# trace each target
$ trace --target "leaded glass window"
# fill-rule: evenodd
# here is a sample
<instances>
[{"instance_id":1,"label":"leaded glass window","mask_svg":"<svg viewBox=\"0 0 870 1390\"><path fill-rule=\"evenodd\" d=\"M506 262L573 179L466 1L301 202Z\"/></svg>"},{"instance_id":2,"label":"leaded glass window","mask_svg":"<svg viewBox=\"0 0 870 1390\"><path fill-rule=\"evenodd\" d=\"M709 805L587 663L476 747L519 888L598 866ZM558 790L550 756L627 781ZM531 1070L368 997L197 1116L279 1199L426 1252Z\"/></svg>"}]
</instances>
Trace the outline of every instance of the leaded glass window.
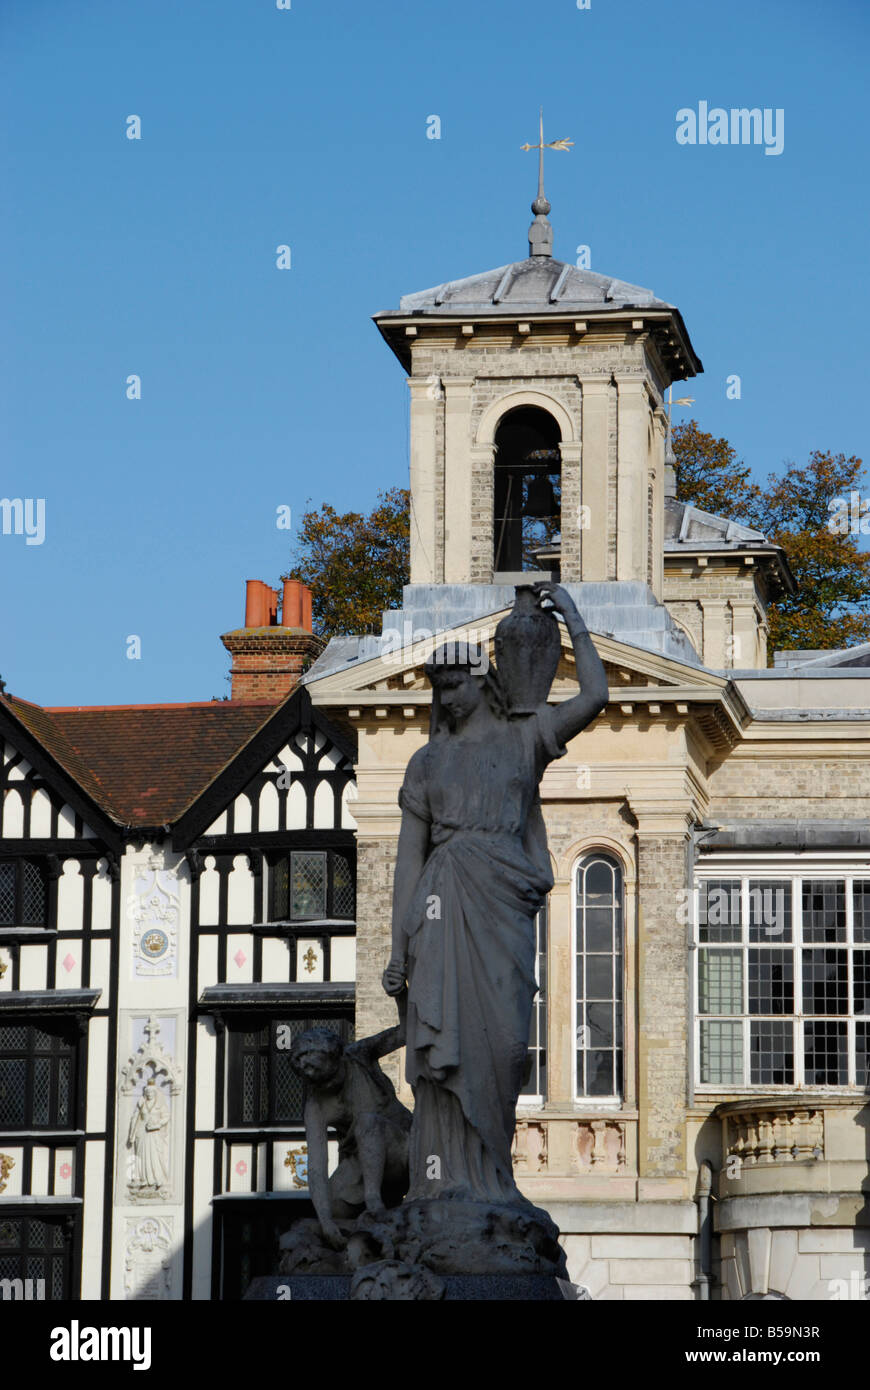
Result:
<instances>
[{"instance_id":1,"label":"leaded glass window","mask_svg":"<svg viewBox=\"0 0 870 1390\"><path fill-rule=\"evenodd\" d=\"M329 1028L346 1042L352 1040L352 1025L347 1018L328 1018L295 1017L288 1019L264 1019L231 1029L229 1035L228 1121L231 1126L301 1125L304 1100L304 1084L290 1066L290 1048L297 1037L315 1027Z\"/></svg>"},{"instance_id":2,"label":"leaded glass window","mask_svg":"<svg viewBox=\"0 0 870 1390\"><path fill-rule=\"evenodd\" d=\"M870 1070L870 880L822 871L812 876L706 876L699 879L696 898L696 936L699 1084L721 1088L757 1086L773 1087L868 1086Z\"/></svg>"},{"instance_id":3,"label":"leaded glass window","mask_svg":"<svg viewBox=\"0 0 870 1390\"><path fill-rule=\"evenodd\" d=\"M4 1214L0 1211L0 1280L32 1281L30 1287L22 1286L21 1297L29 1293L33 1299L41 1301L69 1300L72 1296L70 1276L72 1219L67 1216ZM12 1297L18 1294L13 1285Z\"/></svg>"},{"instance_id":4,"label":"leaded glass window","mask_svg":"<svg viewBox=\"0 0 870 1390\"><path fill-rule=\"evenodd\" d=\"M43 926L47 924L48 906L47 878L44 865L39 860L23 859L1 859L0 864L0 926Z\"/></svg>"},{"instance_id":5,"label":"leaded glass window","mask_svg":"<svg viewBox=\"0 0 870 1390\"><path fill-rule=\"evenodd\" d=\"M325 917L327 912L327 854L310 852L291 854L290 883L290 917L295 920Z\"/></svg>"},{"instance_id":6,"label":"leaded glass window","mask_svg":"<svg viewBox=\"0 0 870 1390\"><path fill-rule=\"evenodd\" d=\"M743 1038L740 1024L716 1020L705 1023L701 1033L701 1073L713 1083L727 1083L735 1073L742 1072L743 1060Z\"/></svg>"},{"instance_id":7,"label":"leaded glass window","mask_svg":"<svg viewBox=\"0 0 870 1390\"><path fill-rule=\"evenodd\" d=\"M76 1043L67 1023L55 1024L41 1018L39 1026L25 1021L0 1021L0 1129L62 1129L75 1127L75 1101Z\"/></svg>"},{"instance_id":8,"label":"leaded glass window","mask_svg":"<svg viewBox=\"0 0 870 1390\"><path fill-rule=\"evenodd\" d=\"M355 914L355 900L353 876L350 861L347 855L334 852L332 856L332 870L333 916L337 918L353 918Z\"/></svg>"},{"instance_id":9,"label":"leaded glass window","mask_svg":"<svg viewBox=\"0 0 870 1390\"><path fill-rule=\"evenodd\" d=\"M272 864L270 876L270 921L313 921L335 919L353 920L355 912L355 889L352 859L348 853L332 850L298 850L284 856Z\"/></svg>"},{"instance_id":10,"label":"leaded glass window","mask_svg":"<svg viewBox=\"0 0 870 1390\"><path fill-rule=\"evenodd\" d=\"M576 1093L579 1098L621 1098L623 1087L623 887L621 867L609 855L593 854L582 861L576 871Z\"/></svg>"}]
</instances>

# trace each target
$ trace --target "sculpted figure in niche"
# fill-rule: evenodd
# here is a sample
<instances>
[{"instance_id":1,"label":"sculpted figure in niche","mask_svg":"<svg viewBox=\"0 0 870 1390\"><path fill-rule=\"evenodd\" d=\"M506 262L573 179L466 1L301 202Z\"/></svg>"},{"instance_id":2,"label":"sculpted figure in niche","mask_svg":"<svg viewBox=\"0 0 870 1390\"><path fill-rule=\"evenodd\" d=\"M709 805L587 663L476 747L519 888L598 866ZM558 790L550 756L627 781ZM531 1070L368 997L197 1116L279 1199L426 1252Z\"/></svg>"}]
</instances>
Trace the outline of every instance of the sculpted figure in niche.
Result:
<instances>
[{"instance_id":1,"label":"sculpted figure in niche","mask_svg":"<svg viewBox=\"0 0 870 1390\"><path fill-rule=\"evenodd\" d=\"M128 1132L127 1145L133 1152L133 1174L129 1187L141 1195L162 1195L169 1187L169 1153L168 1138L170 1115L168 1102L152 1076L146 1084L134 1109Z\"/></svg>"},{"instance_id":2,"label":"sculpted figure in niche","mask_svg":"<svg viewBox=\"0 0 870 1390\"><path fill-rule=\"evenodd\" d=\"M516 1102L525 1076L535 980L535 918L553 884L538 786L548 762L565 754L565 745L599 714L609 694L605 672L574 601L561 586L543 583L518 589L512 617L498 626L495 642L500 675L490 668L484 650L458 641L435 652L425 669L434 693L429 743L411 757L400 796L402 816L394 884L392 955L382 980L389 995L408 988L406 1074L416 1096L409 1150L409 1200L448 1197L513 1206L525 1203L514 1182L511 1154ZM553 707L545 702L562 649L554 612L561 614L571 639L581 691Z\"/></svg>"},{"instance_id":3,"label":"sculpted figure in niche","mask_svg":"<svg viewBox=\"0 0 870 1390\"><path fill-rule=\"evenodd\" d=\"M400 1024L373 1036L345 1045L335 1032L315 1027L295 1040L290 1051L291 1065L308 1085L304 1116L308 1153L308 1187L324 1239L337 1251L346 1245L346 1236L337 1223L357 1217L365 1210L373 1213L400 1202L408 1186L408 1135L412 1115L399 1101L392 1084L380 1068L379 1060L404 1044L405 994L398 998ZM339 1142L339 1163L331 1177L327 1177L327 1128L335 1129Z\"/></svg>"}]
</instances>

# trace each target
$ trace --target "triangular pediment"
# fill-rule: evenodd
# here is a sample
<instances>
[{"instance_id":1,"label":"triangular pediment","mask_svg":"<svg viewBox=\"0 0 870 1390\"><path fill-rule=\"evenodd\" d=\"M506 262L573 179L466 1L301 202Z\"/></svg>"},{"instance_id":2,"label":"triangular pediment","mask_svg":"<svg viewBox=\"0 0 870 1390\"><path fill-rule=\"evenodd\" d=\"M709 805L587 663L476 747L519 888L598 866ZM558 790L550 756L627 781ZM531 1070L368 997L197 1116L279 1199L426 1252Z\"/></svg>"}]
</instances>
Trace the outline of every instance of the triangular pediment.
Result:
<instances>
[{"instance_id":1,"label":"triangular pediment","mask_svg":"<svg viewBox=\"0 0 870 1390\"><path fill-rule=\"evenodd\" d=\"M339 706L352 703L355 696L369 700L381 696L389 705L404 696L428 695L429 685L423 667L435 649L450 642L469 641L485 646L490 660L495 664L494 645L495 628L510 610L504 610L391 650L363 661L349 663L307 683L314 704ZM701 689L707 694L725 689L728 680L699 667L686 665L668 656L631 645L603 635L592 633L592 640L604 664L611 690L668 689L674 698L681 692ZM555 695L577 688L573 652L567 630L560 624L562 654L553 686Z\"/></svg>"}]
</instances>

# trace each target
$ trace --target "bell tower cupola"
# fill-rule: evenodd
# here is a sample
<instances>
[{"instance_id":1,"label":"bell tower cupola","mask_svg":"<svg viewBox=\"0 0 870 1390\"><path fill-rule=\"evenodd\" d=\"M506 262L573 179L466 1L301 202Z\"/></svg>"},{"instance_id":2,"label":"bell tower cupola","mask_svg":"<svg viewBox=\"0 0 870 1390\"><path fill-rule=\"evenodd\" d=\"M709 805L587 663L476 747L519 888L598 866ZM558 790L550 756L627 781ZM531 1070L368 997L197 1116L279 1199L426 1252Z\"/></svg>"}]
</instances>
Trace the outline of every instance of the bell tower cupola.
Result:
<instances>
[{"instance_id":1,"label":"bell tower cupola","mask_svg":"<svg viewBox=\"0 0 870 1390\"><path fill-rule=\"evenodd\" d=\"M538 151L539 164L527 258L404 296L397 309L375 315L375 323L408 374L410 396L411 585L505 584L550 577L565 582L623 580L645 583L659 600L662 596L667 424L664 396L668 386L703 370L678 309L645 288L553 258L553 233L544 186L544 150L570 151L571 140L544 141L542 116L538 143L521 148Z\"/></svg>"}]
</instances>

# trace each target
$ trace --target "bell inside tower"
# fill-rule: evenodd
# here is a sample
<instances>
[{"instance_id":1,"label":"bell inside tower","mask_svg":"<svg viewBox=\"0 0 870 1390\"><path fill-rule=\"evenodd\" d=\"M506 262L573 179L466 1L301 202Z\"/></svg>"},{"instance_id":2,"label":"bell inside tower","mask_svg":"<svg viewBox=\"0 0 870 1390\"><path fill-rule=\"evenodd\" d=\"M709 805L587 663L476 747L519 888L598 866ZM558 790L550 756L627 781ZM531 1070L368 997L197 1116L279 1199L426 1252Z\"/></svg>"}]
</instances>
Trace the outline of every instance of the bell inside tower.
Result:
<instances>
[{"instance_id":1,"label":"bell inside tower","mask_svg":"<svg viewBox=\"0 0 870 1390\"><path fill-rule=\"evenodd\" d=\"M494 500L494 570L496 574L542 570L557 580L559 568L561 510L561 464L559 427L547 411L537 407L523 406L510 411L500 422L495 435L496 446Z\"/></svg>"}]
</instances>

